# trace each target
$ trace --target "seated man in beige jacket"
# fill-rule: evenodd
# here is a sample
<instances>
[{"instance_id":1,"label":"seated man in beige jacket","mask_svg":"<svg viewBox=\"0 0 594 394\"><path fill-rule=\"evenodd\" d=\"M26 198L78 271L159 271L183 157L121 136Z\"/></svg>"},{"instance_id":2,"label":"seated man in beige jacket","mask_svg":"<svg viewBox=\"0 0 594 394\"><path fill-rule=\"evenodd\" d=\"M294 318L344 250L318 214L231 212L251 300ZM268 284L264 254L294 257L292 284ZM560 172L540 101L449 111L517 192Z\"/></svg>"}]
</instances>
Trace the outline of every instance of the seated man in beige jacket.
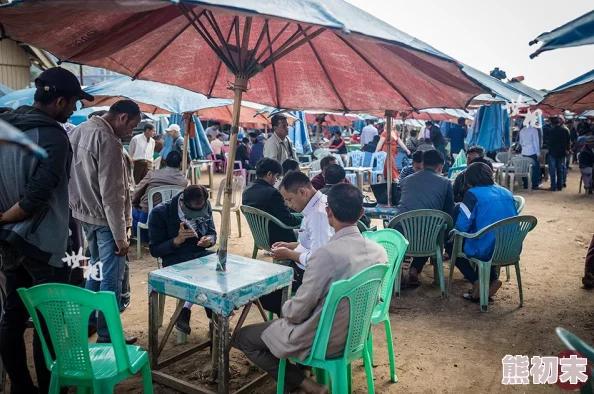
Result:
<instances>
[{"instance_id":1,"label":"seated man in beige jacket","mask_svg":"<svg viewBox=\"0 0 594 394\"><path fill-rule=\"evenodd\" d=\"M311 255L302 282L294 297L285 303L282 308L282 318L267 322L243 327L237 334L236 344L252 362L276 379L278 374L280 358L296 357L301 360L306 358L310 352L326 297L332 284L336 281L347 279L374 264L388 264L388 258L384 249L378 244L363 238L357 227L357 221L363 214L363 197L359 189L350 184L341 183L333 186L328 195L326 211L330 225L334 228L335 234L329 242ZM346 300L342 300L336 313L328 347L328 356L338 355L343 351L348 331L349 307ZM327 393L326 387L318 384L305 376L299 367L287 362L285 388L290 391L299 390L306 393Z\"/></svg>"}]
</instances>

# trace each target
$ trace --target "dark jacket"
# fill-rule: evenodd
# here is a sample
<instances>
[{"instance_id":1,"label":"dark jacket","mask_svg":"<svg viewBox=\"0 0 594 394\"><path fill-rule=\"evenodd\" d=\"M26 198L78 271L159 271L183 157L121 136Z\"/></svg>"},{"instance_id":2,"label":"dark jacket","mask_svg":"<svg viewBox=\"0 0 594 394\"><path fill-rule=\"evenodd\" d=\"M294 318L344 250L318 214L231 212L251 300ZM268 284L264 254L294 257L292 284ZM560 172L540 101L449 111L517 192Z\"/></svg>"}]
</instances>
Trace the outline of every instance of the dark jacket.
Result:
<instances>
[{"instance_id":1,"label":"dark jacket","mask_svg":"<svg viewBox=\"0 0 594 394\"><path fill-rule=\"evenodd\" d=\"M204 236L211 236L215 245L217 236L215 225L212 216L212 210L209 202L207 201L209 216L206 218L196 220L196 231L199 237L186 239L184 243L179 246L174 245L173 240L178 234L181 221L178 210L180 193L168 201L160 204L151 211L148 219L150 240L149 247L152 256L161 258L163 262L164 267L192 260L203 256L209 252L206 248L196 246L199 239Z\"/></svg>"},{"instance_id":2,"label":"dark jacket","mask_svg":"<svg viewBox=\"0 0 594 394\"><path fill-rule=\"evenodd\" d=\"M561 126L554 126L550 131L548 141L548 153L550 157L557 158L562 158L566 156L570 150L570 138L569 131L565 127Z\"/></svg>"},{"instance_id":3,"label":"dark jacket","mask_svg":"<svg viewBox=\"0 0 594 394\"><path fill-rule=\"evenodd\" d=\"M432 142L435 147L441 146L445 146L446 142L441 130L439 126L434 124L431 128L430 131L430 138Z\"/></svg>"},{"instance_id":4,"label":"dark jacket","mask_svg":"<svg viewBox=\"0 0 594 394\"><path fill-rule=\"evenodd\" d=\"M258 141L257 142L253 144L251 149L249 162L252 167L255 167L257 162L261 159L263 158L263 154L264 146L265 145Z\"/></svg>"},{"instance_id":5,"label":"dark jacket","mask_svg":"<svg viewBox=\"0 0 594 394\"><path fill-rule=\"evenodd\" d=\"M594 165L594 150L586 146L584 146L580 152L579 157L579 168L586 168L593 167Z\"/></svg>"},{"instance_id":6,"label":"dark jacket","mask_svg":"<svg viewBox=\"0 0 594 394\"><path fill-rule=\"evenodd\" d=\"M275 217L287 226L296 227L301 223L301 219L292 215L287 207L281 194L275 187L260 179L258 179L244 190L242 197L242 204L261 210ZM277 242L293 242L297 241L294 231L280 228L278 225L271 223L269 227L269 239L271 245Z\"/></svg>"},{"instance_id":7,"label":"dark jacket","mask_svg":"<svg viewBox=\"0 0 594 394\"><path fill-rule=\"evenodd\" d=\"M69 209L68 186L72 154L72 150L66 132L60 124L41 111L31 106L21 106L16 110L1 114L0 118L21 130L34 142L46 150L48 157L40 161L20 147L9 145L2 146L0 159L0 212L5 211L17 203L26 212L33 215L24 221L0 225L0 240L10 243L27 256L57 267L62 266L67 247L68 237Z\"/></svg>"},{"instance_id":8,"label":"dark jacket","mask_svg":"<svg viewBox=\"0 0 594 394\"><path fill-rule=\"evenodd\" d=\"M426 209L440 210L451 216L454 204L453 197L453 190L450 181L446 178L429 169L425 169L409 176L404 179L401 186L401 198L397 207L397 214L399 214L415 210Z\"/></svg>"}]
</instances>

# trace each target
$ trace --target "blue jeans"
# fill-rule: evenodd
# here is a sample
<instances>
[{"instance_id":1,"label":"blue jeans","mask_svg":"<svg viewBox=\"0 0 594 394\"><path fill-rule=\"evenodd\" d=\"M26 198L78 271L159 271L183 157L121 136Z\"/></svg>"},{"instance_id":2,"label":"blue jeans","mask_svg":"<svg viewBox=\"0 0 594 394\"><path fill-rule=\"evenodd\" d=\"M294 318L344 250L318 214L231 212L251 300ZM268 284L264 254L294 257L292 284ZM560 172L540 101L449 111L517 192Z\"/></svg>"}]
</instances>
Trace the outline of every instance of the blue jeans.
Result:
<instances>
[{"instance_id":1,"label":"blue jeans","mask_svg":"<svg viewBox=\"0 0 594 394\"><path fill-rule=\"evenodd\" d=\"M126 265L125 256L117 256L115 253L117 249L113 234L108 226L95 225L82 222L82 226L86 236L91 257L90 263L94 264L99 261L103 262L102 273L103 277L101 282L89 277L86 282L86 289L93 291L110 291L114 293L119 306L122 289L122 282L124 278L125 266ZM98 336L106 339L110 338L108 327L102 313L98 312L96 318L97 332ZM91 316L91 323L96 319Z\"/></svg>"},{"instance_id":2,"label":"blue jeans","mask_svg":"<svg viewBox=\"0 0 594 394\"><path fill-rule=\"evenodd\" d=\"M524 156L524 157L529 158L533 160L532 173L532 188L534 189L538 187L539 187L540 182L541 172L540 164L538 158L536 154L528 156ZM527 182L527 178L523 178L523 182L524 188L528 188Z\"/></svg>"},{"instance_id":3,"label":"blue jeans","mask_svg":"<svg viewBox=\"0 0 594 394\"><path fill-rule=\"evenodd\" d=\"M551 189L558 190L562 190L565 177L565 157L560 157L558 158L549 156L549 174L551 182Z\"/></svg>"}]
</instances>

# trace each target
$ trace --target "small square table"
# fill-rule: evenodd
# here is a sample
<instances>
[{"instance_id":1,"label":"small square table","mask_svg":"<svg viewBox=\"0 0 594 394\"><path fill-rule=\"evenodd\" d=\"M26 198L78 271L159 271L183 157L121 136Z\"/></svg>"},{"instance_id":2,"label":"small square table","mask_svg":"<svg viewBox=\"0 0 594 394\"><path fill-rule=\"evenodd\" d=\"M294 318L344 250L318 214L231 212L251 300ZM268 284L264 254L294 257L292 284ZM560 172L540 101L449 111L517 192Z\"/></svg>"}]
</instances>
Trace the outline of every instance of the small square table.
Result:
<instances>
[{"instance_id":1,"label":"small square table","mask_svg":"<svg viewBox=\"0 0 594 394\"><path fill-rule=\"evenodd\" d=\"M214 185L213 177L214 171L213 161L211 160L194 160L193 159L192 164L201 165L206 165L207 169L208 169L209 179L209 188L212 194L212 192ZM193 185L198 184L198 183L197 179L194 179L194 172L192 172L192 183Z\"/></svg>"},{"instance_id":2,"label":"small square table","mask_svg":"<svg viewBox=\"0 0 594 394\"><path fill-rule=\"evenodd\" d=\"M214 393L157 370L171 364L211 345L213 350L213 375L218 372L218 394L229 394L229 358L230 344L243 323L252 304L256 303L265 321L267 316L257 301L263 295L282 289L283 293L283 302L289 298L293 275L292 268L229 254L227 258L227 272L216 272L217 254L212 255L167 267L150 272L148 280L149 302L149 356L154 380L184 393L199 393L212 394ZM197 345L159 363L159 357L182 309L185 300L211 309L219 335L213 335L213 339ZM169 296L178 299L178 305L161 341L158 332L160 314L159 295ZM230 339L229 318L233 311L245 306ZM246 390L250 385L241 388L238 393ZM258 382L262 376L252 382Z\"/></svg>"},{"instance_id":3,"label":"small square table","mask_svg":"<svg viewBox=\"0 0 594 394\"><path fill-rule=\"evenodd\" d=\"M391 217L396 216L396 206L392 205L393 206L388 206L384 204L378 204L374 207L364 207L364 212L367 217L375 219L381 219L383 215Z\"/></svg>"}]
</instances>

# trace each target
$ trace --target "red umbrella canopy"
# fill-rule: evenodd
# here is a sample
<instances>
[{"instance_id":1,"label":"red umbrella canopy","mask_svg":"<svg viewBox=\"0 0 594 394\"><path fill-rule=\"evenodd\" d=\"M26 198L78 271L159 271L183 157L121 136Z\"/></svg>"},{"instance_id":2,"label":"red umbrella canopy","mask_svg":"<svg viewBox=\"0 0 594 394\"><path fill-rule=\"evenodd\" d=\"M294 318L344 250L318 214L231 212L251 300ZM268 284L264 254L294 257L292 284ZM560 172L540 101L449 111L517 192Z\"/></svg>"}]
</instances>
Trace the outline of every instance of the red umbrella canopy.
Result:
<instances>
[{"instance_id":1,"label":"red umbrella canopy","mask_svg":"<svg viewBox=\"0 0 594 394\"><path fill-rule=\"evenodd\" d=\"M486 91L466 76L453 59L427 45L341 0L289 0L271 3L251 0L192 1L186 0L174 3L158 0L59 0L55 1L24 1L0 8L0 22L6 36L48 50L60 59L105 68L134 77L178 86L213 97L230 98L234 93L228 89L236 76L249 80L248 90L243 99L281 108L301 109L306 108L340 112L406 110L440 107L463 108L471 98Z\"/></svg>"}]
</instances>

